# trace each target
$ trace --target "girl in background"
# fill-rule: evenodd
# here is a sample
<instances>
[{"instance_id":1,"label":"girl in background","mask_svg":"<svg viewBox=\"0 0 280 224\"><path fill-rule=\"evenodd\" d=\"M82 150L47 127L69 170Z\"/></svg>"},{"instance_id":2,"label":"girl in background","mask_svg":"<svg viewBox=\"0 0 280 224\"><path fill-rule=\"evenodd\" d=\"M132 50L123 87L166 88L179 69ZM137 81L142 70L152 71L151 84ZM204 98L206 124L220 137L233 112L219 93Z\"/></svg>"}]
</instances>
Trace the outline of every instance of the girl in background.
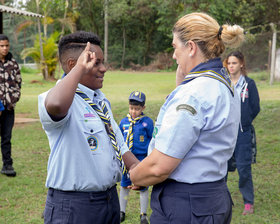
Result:
<instances>
[{"instance_id":1,"label":"girl in background","mask_svg":"<svg viewBox=\"0 0 280 224\"><path fill-rule=\"evenodd\" d=\"M229 161L229 171L234 171L236 166L239 176L239 189L242 195L245 206L242 215L252 214L254 211L254 192L251 168L252 160L253 148L252 139L254 139L254 128L252 124L253 121L256 117L260 110L259 97L258 91L255 83L253 79L249 78L247 75L244 56L241 52L237 51L229 53L224 62L224 64L227 68L230 74L233 83L240 97L241 105L241 119L236 146L233 156Z\"/></svg>"}]
</instances>

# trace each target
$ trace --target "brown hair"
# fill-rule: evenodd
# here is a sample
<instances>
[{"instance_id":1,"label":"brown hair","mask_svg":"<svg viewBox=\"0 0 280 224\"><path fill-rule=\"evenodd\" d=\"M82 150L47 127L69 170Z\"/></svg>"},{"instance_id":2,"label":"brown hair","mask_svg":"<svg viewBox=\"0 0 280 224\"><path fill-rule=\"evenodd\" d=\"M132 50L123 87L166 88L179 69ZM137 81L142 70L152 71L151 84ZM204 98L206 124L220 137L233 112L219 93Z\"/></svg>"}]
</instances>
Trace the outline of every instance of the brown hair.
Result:
<instances>
[{"instance_id":1,"label":"brown hair","mask_svg":"<svg viewBox=\"0 0 280 224\"><path fill-rule=\"evenodd\" d=\"M176 33L181 41L185 43L190 40L194 41L198 46L206 58L206 59L210 59L218 57L224 52L225 46L233 48L237 47L243 42L244 38L244 33L243 28L237 25L232 26L227 24L220 26L217 21L206 13L192 13L184 16L177 21L173 28L173 33Z\"/></svg>"},{"instance_id":2,"label":"brown hair","mask_svg":"<svg viewBox=\"0 0 280 224\"><path fill-rule=\"evenodd\" d=\"M232 56L236 57L243 66L241 68L241 74L245 76L247 76L246 66L245 61L244 55L239 51L232 51L234 52L230 52L224 60L223 63L225 68L226 67L227 69L228 59L231 55Z\"/></svg>"}]
</instances>

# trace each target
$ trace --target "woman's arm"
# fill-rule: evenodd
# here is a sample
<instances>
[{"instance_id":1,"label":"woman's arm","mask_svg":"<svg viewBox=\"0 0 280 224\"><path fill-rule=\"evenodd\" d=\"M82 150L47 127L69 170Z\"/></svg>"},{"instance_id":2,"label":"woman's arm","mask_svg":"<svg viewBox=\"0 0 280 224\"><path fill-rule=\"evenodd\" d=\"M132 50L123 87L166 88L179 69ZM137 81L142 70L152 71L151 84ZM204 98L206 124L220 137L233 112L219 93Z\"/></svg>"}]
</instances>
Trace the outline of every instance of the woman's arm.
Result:
<instances>
[{"instance_id":1,"label":"woman's arm","mask_svg":"<svg viewBox=\"0 0 280 224\"><path fill-rule=\"evenodd\" d=\"M149 156L148 156L143 160L134 168L130 170L130 178L133 183L134 184L138 186L148 186L156 184L166 180L179 164L181 160L167 155L162 153L156 149L155 148Z\"/></svg>"}]
</instances>

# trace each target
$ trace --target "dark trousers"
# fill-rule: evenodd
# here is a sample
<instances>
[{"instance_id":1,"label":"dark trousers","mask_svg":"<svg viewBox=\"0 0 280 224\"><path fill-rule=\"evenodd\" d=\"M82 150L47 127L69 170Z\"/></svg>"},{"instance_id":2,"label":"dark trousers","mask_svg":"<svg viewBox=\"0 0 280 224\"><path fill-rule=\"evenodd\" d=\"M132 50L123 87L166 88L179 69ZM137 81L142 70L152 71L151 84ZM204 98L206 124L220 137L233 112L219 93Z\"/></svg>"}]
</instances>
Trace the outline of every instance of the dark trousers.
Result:
<instances>
[{"instance_id":1,"label":"dark trousers","mask_svg":"<svg viewBox=\"0 0 280 224\"><path fill-rule=\"evenodd\" d=\"M62 191L53 189L49 189L48 191L45 209L44 214L44 223L47 224L101 224L120 224L120 209L118 196L116 186L114 186L106 191L98 192L88 192Z\"/></svg>"},{"instance_id":2,"label":"dark trousers","mask_svg":"<svg viewBox=\"0 0 280 224\"><path fill-rule=\"evenodd\" d=\"M251 164L252 162L252 134L251 129L241 132L239 132L235 150L234 154L236 161L236 166L238 171L239 177L239 189L242 194L245 205L247 203L254 204L254 192L252 176Z\"/></svg>"},{"instance_id":3,"label":"dark trousers","mask_svg":"<svg viewBox=\"0 0 280 224\"><path fill-rule=\"evenodd\" d=\"M0 116L1 136L1 148L3 165L12 165L13 163L13 161L11 157L11 145L12 129L14 125L14 120L15 116L14 114L14 110L4 110L3 112L2 110L2 115Z\"/></svg>"},{"instance_id":4,"label":"dark trousers","mask_svg":"<svg viewBox=\"0 0 280 224\"><path fill-rule=\"evenodd\" d=\"M244 130L243 132L239 131L238 136L238 137L235 149L233 156L229 162L229 167L229 171L234 171L236 166L239 176L239 189L243 197L244 204L248 203L253 204L254 204L254 191L252 175L252 170L251 166L252 162L252 135L251 128L247 129L249 130ZM234 167L232 165L232 161L234 157L235 163ZM230 169L231 167L234 169Z\"/></svg>"},{"instance_id":5,"label":"dark trousers","mask_svg":"<svg viewBox=\"0 0 280 224\"><path fill-rule=\"evenodd\" d=\"M155 185L153 188L151 196L151 203L152 213L150 219L151 224L181 224L185 223L192 224L209 224L213 223L218 224L229 224L232 216L232 200L226 184L224 180L214 182L193 184L180 183L173 180L167 180L162 183Z\"/></svg>"}]
</instances>

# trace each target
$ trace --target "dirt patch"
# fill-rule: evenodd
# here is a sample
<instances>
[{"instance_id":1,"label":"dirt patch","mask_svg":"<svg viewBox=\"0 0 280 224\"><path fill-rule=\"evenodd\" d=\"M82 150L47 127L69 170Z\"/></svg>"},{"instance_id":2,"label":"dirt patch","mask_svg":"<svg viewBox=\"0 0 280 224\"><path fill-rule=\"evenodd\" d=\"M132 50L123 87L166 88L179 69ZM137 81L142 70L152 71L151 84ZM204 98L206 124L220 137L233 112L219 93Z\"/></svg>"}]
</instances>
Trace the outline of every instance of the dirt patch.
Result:
<instances>
[{"instance_id":1,"label":"dirt patch","mask_svg":"<svg viewBox=\"0 0 280 224\"><path fill-rule=\"evenodd\" d=\"M28 118L16 117L15 120L15 124L19 124L30 123L39 121L39 119Z\"/></svg>"},{"instance_id":2,"label":"dirt patch","mask_svg":"<svg viewBox=\"0 0 280 224\"><path fill-rule=\"evenodd\" d=\"M40 119L30 118L27 117L31 115L27 113L18 113L20 114L16 114L15 117L15 124L25 124L29 123L38 122L39 120Z\"/></svg>"}]
</instances>

